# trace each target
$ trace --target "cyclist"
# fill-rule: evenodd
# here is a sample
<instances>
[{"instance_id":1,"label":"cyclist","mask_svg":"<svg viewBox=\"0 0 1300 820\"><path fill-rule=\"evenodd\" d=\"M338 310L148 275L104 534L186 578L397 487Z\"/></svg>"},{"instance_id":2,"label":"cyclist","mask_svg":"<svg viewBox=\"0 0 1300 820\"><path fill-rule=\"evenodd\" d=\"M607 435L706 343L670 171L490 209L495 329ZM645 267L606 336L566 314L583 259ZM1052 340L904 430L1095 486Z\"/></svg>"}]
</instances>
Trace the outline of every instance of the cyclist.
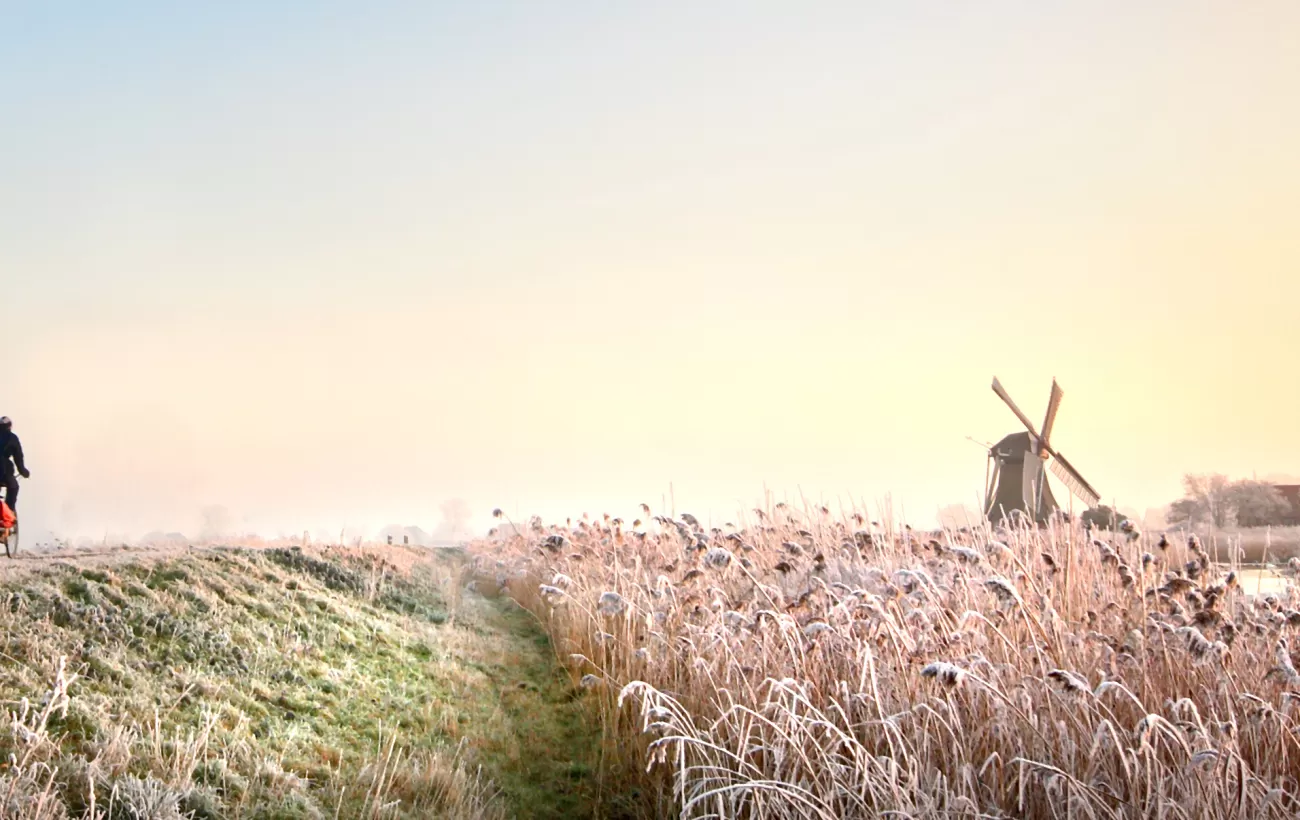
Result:
<instances>
[{"instance_id":1,"label":"cyclist","mask_svg":"<svg viewBox=\"0 0 1300 820\"><path fill-rule=\"evenodd\" d=\"M12 420L6 416L0 418L0 487L4 487L6 492L5 501L8 507L16 513L16 509L19 486L14 470L25 479L30 477L30 473L25 464L23 450L19 439L12 431Z\"/></svg>"}]
</instances>

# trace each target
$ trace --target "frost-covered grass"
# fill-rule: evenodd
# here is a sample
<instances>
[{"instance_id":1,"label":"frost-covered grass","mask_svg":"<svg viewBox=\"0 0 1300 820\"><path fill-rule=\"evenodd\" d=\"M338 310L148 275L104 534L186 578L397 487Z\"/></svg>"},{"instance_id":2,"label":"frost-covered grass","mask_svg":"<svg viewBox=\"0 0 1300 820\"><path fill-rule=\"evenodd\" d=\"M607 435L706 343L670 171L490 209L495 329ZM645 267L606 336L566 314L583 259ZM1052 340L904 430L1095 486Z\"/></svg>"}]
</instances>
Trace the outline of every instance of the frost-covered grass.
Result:
<instances>
[{"instance_id":1,"label":"frost-covered grass","mask_svg":"<svg viewBox=\"0 0 1300 820\"><path fill-rule=\"evenodd\" d=\"M686 516L627 522L611 517L550 526L536 519L512 534L472 543L470 554L543 623L604 727L605 774L646 795L647 814L728 817L1020 817L1283 818L1300 814L1300 728L1296 723L1300 676L1289 652L1300 624L1300 596L1289 583L1275 596L1247 596L1232 571L1182 535L1095 534L1073 529L921 533L827 510L776 505L714 529Z\"/></svg>"},{"instance_id":2,"label":"frost-covered grass","mask_svg":"<svg viewBox=\"0 0 1300 820\"><path fill-rule=\"evenodd\" d=\"M9 718L0 734L0 816L18 818L377 818L562 816L587 798L582 778L570 780L570 794L536 789L552 775L537 768L535 749L581 744L583 727L561 679L551 677L550 657L525 618L463 592L463 557L383 546L362 550L203 549L159 560L96 567L54 562L0 585L0 698Z\"/></svg>"}]
</instances>

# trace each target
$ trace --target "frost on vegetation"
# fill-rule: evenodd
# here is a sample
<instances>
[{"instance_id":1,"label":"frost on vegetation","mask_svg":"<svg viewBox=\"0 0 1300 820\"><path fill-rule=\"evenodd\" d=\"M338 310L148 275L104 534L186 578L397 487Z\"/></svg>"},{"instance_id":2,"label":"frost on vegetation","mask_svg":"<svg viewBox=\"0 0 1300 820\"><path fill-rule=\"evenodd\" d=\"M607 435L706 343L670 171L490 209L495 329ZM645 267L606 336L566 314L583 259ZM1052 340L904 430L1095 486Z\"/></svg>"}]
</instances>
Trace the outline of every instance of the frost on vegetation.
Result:
<instances>
[{"instance_id":1,"label":"frost on vegetation","mask_svg":"<svg viewBox=\"0 0 1300 820\"><path fill-rule=\"evenodd\" d=\"M448 599L461 589L464 564L394 568L379 557L319 560L293 550L245 552L206 550L177 559L123 559L109 566L58 563L23 578L25 613L5 612L8 701L0 744L0 817L12 820L208 820L219 817L286 818L447 816L412 782L424 773L406 762L421 742L422 722L432 728L437 712L415 715L428 673L444 674L435 633L445 629ZM403 767L376 776L375 812L360 812L374 744L348 748L377 717L385 730L390 717L405 723L396 753ZM77 654L54 669L53 684L43 671L65 646ZM319 749L321 768L303 766L301 751ZM391 809L390 789L418 802ZM480 800L466 791L466 806Z\"/></svg>"},{"instance_id":2,"label":"frost on vegetation","mask_svg":"<svg viewBox=\"0 0 1300 820\"><path fill-rule=\"evenodd\" d=\"M704 565L709 569L718 570L724 569L732 563L733 557L732 553L724 548L715 547L708 550L705 554L703 561Z\"/></svg>"},{"instance_id":3,"label":"frost on vegetation","mask_svg":"<svg viewBox=\"0 0 1300 820\"><path fill-rule=\"evenodd\" d=\"M123 820L182 820L181 806L184 795L153 777L139 778L127 775L116 779L102 798L105 804L115 806Z\"/></svg>"},{"instance_id":4,"label":"frost on vegetation","mask_svg":"<svg viewBox=\"0 0 1300 820\"><path fill-rule=\"evenodd\" d=\"M565 594L563 590L555 586L543 584L539 586L539 591L548 604L554 606L563 601Z\"/></svg>"},{"instance_id":5,"label":"frost on vegetation","mask_svg":"<svg viewBox=\"0 0 1300 820\"><path fill-rule=\"evenodd\" d=\"M1047 673L1046 677L1051 682L1063 693L1072 696L1091 695L1091 689L1086 679L1075 673L1064 669L1053 669Z\"/></svg>"},{"instance_id":6,"label":"frost on vegetation","mask_svg":"<svg viewBox=\"0 0 1300 820\"><path fill-rule=\"evenodd\" d=\"M742 526L710 531L668 520L623 543L597 524L572 539L585 564L570 594L601 598L592 610L572 607L549 623L556 640L589 647L591 632L618 634L590 666L620 699L640 702L640 718L607 723L672 792L671 815L816 817L931 816L1114 816L1116 806L1141 804L1151 815L1210 820L1204 805L1231 805L1260 820L1287 817L1300 803L1272 785L1290 782L1284 734L1300 709L1300 676L1287 639L1300 625L1300 602L1290 593L1254 597L1198 544L1161 543L1135 529L1096 539L1076 525L931 532L833 518L778 503ZM617 626L602 621L645 600L646 612ZM1180 777L1192 770L1230 772L1223 782ZM609 697L592 700L609 720ZM554 579L538 560L537 580ZM521 560L537 560L522 540Z\"/></svg>"},{"instance_id":7,"label":"frost on vegetation","mask_svg":"<svg viewBox=\"0 0 1300 820\"><path fill-rule=\"evenodd\" d=\"M803 630L805 636L811 638L828 633L834 633L834 628L825 622L819 621L815 621L806 625Z\"/></svg>"},{"instance_id":8,"label":"frost on vegetation","mask_svg":"<svg viewBox=\"0 0 1300 820\"><path fill-rule=\"evenodd\" d=\"M622 596L615 592L607 591L602 593L598 601L597 609L600 614L606 617L614 617L624 612L627 608L627 602Z\"/></svg>"},{"instance_id":9,"label":"frost on vegetation","mask_svg":"<svg viewBox=\"0 0 1300 820\"><path fill-rule=\"evenodd\" d=\"M1001 577L988 578L984 583L986 588L996 596L1000 604L1008 606L1021 604L1021 596L1012 583L1006 579Z\"/></svg>"},{"instance_id":10,"label":"frost on vegetation","mask_svg":"<svg viewBox=\"0 0 1300 820\"><path fill-rule=\"evenodd\" d=\"M749 618L742 613L734 610L731 610L724 613L724 622L729 628L738 629L746 627L750 625Z\"/></svg>"},{"instance_id":11,"label":"frost on vegetation","mask_svg":"<svg viewBox=\"0 0 1300 820\"><path fill-rule=\"evenodd\" d=\"M1276 646L1275 656L1276 666L1270 671L1279 676L1287 685L1292 686L1300 685L1300 675L1292 659L1287 638L1283 637L1278 639Z\"/></svg>"},{"instance_id":12,"label":"frost on vegetation","mask_svg":"<svg viewBox=\"0 0 1300 820\"><path fill-rule=\"evenodd\" d=\"M921 673L922 677L933 679L949 688L960 688L967 678L967 671L953 664L941 661L937 661L929 664L922 669Z\"/></svg>"}]
</instances>

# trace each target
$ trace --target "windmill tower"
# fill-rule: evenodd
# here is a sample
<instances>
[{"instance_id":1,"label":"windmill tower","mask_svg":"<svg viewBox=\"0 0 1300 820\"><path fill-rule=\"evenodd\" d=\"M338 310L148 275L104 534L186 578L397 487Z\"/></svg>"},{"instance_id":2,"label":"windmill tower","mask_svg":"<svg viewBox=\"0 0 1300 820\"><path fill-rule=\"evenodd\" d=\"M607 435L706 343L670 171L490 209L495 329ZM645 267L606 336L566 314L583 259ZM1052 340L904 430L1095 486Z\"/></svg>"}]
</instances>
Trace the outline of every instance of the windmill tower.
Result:
<instances>
[{"instance_id":1,"label":"windmill tower","mask_svg":"<svg viewBox=\"0 0 1300 820\"><path fill-rule=\"evenodd\" d=\"M1069 490L1089 507L1095 507L1100 500L1100 496L1060 453L1051 448L1050 437L1063 394L1054 378L1041 436L1030 420L1018 407L995 376L991 387L1026 427L1027 432L1010 433L989 449L989 473L985 497L985 517L995 524L1017 511L1035 523L1043 523L1060 508L1046 479L1045 465L1049 467Z\"/></svg>"}]
</instances>

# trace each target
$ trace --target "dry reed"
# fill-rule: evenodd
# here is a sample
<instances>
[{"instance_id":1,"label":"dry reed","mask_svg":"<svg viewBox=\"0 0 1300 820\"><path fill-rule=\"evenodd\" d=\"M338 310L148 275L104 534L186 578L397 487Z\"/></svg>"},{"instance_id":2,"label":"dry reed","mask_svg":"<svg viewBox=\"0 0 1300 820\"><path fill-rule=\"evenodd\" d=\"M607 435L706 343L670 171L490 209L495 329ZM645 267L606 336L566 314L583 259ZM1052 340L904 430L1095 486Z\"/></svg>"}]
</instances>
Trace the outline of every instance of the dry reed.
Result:
<instances>
[{"instance_id":1,"label":"dry reed","mask_svg":"<svg viewBox=\"0 0 1300 820\"><path fill-rule=\"evenodd\" d=\"M470 550L548 630L557 652L603 722L608 765L658 801L646 813L690 817L893 817L1284 818L1300 813L1300 731L1295 718L1300 681L1288 639L1300 626L1300 596L1294 588L1254 599L1193 540L1124 531L1104 540L1055 521L1049 528L918 532L854 512L838 520L824 508L796 509L783 504L755 511L756 520L707 529L690 515L629 524L607 517L558 526L537 520L471 545Z\"/></svg>"}]
</instances>

